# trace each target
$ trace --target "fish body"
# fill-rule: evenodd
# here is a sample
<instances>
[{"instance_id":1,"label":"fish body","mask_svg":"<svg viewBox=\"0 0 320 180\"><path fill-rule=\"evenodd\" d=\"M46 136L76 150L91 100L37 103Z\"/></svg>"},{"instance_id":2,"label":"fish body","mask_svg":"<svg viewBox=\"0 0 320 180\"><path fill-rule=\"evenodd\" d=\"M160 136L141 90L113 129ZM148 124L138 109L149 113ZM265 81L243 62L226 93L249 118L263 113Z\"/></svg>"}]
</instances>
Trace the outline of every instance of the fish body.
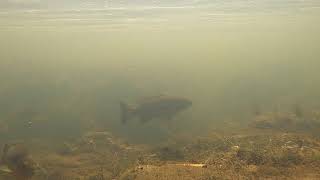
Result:
<instances>
[{"instance_id":1,"label":"fish body","mask_svg":"<svg viewBox=\"0 0 320 180\"><path fill-rule=\"evenodd\" d=\"M125 103L121 102L120 105L121 113L121 117L122 123L126 123L127 120L136 117L140 118L141 122L146 122L154 118L161 118L170 119L174 116L179 112L186 109L192 105L192 103L189 99L181 97L168 96L164 95L149 97L139 100L136 105L129 105Z\"/></svg>"}]
</instances>

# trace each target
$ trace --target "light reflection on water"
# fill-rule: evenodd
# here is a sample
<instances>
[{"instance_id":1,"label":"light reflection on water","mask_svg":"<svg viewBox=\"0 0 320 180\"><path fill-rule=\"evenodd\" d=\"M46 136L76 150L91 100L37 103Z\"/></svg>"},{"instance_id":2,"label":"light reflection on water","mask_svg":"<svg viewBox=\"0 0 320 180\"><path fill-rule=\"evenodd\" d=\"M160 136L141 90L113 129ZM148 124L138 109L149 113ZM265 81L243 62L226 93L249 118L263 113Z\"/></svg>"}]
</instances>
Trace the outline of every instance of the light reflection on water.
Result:
<instances>
[{"instance_id":1,"label":"light reflection on water","mask_svg":"<svg viewBox=\"0 0 320 180\"><path fill-rule=\"evenodd\" d=\"M60 9L44 9L4 10L0 11L0 26L25 26L29 25L34 26L53 26L63 24L94 26L105 24L111 25L112 24L126 24L149 23L155 23L173 21L192 20L208 22L209 23L226 21L239 23L249 23L254 20L258 16L265 15L290 16L294 13L303 13L306 11L318 11L320 6L320 1L310 0L263 1L236 1L230 0L232 1L216 1L212 2L200 1L194 1L190 4L177 6L177 5L170 6L167 4L155 6L145 5L130 7L123 6L115 7L104 7L100 8L84 7Z\"/></svg>"}]
</instances>

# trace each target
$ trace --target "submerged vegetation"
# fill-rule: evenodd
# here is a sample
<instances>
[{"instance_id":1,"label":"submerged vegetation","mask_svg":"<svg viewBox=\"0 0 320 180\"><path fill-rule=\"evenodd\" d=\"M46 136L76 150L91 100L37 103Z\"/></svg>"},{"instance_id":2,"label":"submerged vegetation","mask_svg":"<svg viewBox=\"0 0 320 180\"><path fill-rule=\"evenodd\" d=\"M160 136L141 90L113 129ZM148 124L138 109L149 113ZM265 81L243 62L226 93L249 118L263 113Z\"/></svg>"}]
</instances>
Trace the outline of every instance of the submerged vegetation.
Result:
<instances>
[{"instance_id":1,"label":"submerged vegetation","mask_svg":"<svg viewBox=\"0 0 320 180\"><path fill-rule=\"evenodd\" d=\"M6 165L10 171L6 173L2 167L0 177L15 177L22 179L45 180L83 179L88 180L123 179L218 179L275 178L298 179L303 178L316 179L320 177L320 135L315 133L320 129L319 124L320 120L315 110L299 117L293 113L278 112L274 113L262 113L254 117L252 122L232 129L224 128L218 131L214 130L202 136L193 137L189 134L179 133L169 137L167 141L157 145L137 145L129 143L107 131L91 131L84 133L81 137L70 139L64 142L56 141L49 144L44 139L36 141L28 140L29 146L18 144L4 145L2 163ZM26 174L27 161L31 163L30 154L32 154L32 165ZM21 172L21 166L26 168ZM23 161L24 166L20 165Z\"/></svg>"}]
</instances>

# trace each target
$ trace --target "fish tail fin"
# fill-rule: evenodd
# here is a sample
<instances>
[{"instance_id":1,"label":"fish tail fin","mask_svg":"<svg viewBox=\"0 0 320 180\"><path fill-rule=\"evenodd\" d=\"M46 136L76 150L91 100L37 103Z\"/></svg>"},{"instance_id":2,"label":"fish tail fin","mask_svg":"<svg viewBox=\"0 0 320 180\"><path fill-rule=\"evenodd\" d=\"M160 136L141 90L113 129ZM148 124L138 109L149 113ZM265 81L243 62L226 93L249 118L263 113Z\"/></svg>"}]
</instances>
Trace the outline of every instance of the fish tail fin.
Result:
<instances>
[{"instance_id":1,"label":"fish tail fin","mask_svg":"<svg viewBox=\"0 0 320 180\"><path fill-rule=\"evenodd\" d=\"M129 112L130 114L129 109L129 107L126 103L122 102L120 102L120 113L121 113L120 115L122 124L125 124L127 121L129 117Z\"/></svg>"}]
</instances>

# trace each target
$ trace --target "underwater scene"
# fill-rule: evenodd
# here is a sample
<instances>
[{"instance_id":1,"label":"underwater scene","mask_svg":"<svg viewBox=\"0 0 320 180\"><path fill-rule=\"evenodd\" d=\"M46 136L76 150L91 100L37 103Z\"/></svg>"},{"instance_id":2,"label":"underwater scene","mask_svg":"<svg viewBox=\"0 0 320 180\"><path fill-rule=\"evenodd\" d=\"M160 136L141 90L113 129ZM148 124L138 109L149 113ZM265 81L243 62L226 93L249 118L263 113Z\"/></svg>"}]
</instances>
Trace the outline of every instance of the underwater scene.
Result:
<instances>
[{"instance_id":1,"label":"underwater scene","mask_svg":"<svg viewBox=\"0 0 320 180\"><path fill-rule=\"evenodd\" d=\"M320 179L320 0L101 0L0 0L0 180L153 180L272 179Z\"/></svg>"}]
</instances>

